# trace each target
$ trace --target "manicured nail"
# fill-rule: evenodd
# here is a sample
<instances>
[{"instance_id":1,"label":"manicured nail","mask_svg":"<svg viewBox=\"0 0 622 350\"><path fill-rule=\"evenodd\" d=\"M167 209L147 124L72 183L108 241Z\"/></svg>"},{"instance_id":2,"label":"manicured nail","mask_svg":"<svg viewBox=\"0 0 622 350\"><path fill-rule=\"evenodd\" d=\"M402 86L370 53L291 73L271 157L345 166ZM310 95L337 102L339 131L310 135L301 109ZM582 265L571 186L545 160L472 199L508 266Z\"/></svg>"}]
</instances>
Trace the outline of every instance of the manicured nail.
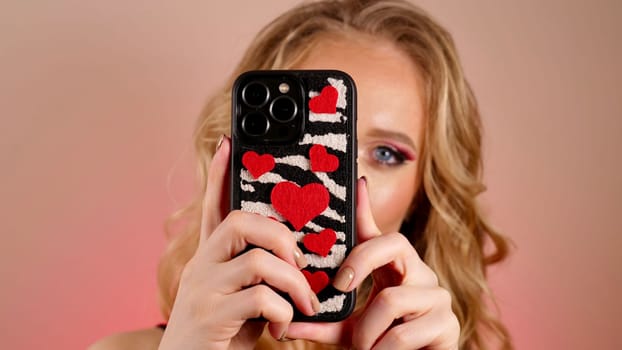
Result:
<instances>
[{"instance_id":1,"label":"manicured nail","mask_svg":"<svg viewBox=\"0 0 622 350\"><path fill-rule=\"evenodd\" d=\"M307 260L300 248L296 247L294 250L294 258L297 265L300 269L301 269L305 268L308 264Z\"/></svg>"},{"instance_id":2,"label":"manicured nail","mask_svg":"<svg viewBox=\"0 0 622 350\"><path fill-rule=\"evenodd\" d=\"M367 180L365 176L361 176L360 178L363 182L365 186L366 188L367 186Z\"/></svg>"},{"instance_id":3,"label":"manicured nail","mask_svg":"<svg viewBox=\"0 0 622 350\"><path fill-rule=\"evenodd\" d=\"M216 150L217 152L220 148L223 142L225 137L226 137L223 133L218 140L216 147Z\"/></svg>"},{"instance_id":4,"label":"manicured nail","mask_svg":"<svg viewBox=\"0 0 622 350\"><path fill-rule=\"evenodd\" d=\"M312 292L311 295L311 302L313 311L317 314L318 313L321 311L321 305L315 293Z\"/></svg>"},{"instance_id":5,"label":"manicured nail","mask_svg":"<svg viewBox=\"0 0 622 350\"><path fill-rule=\"evenodd\" d=\"M333 286L337 289L341 291L347 291L354 277L354 271L353 269L349 267L345 267L340 270L337 274L333 283Z\"/></svg>"}]
</instances>

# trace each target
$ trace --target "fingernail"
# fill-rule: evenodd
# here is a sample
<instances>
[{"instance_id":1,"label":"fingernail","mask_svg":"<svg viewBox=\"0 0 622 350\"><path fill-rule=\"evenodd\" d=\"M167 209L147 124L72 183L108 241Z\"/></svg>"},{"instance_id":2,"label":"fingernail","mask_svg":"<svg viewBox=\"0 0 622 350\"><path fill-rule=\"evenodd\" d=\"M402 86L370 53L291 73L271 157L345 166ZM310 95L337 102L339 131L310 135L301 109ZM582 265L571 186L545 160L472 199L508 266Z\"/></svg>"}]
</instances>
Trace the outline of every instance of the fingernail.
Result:
<instances>
[{"instance_id":1,"label":"fingernail","mask_svg":"<svg viewBox=\"0 0 622 350\"><path fill-rule=\"evenodd\" d=\"M216 147L216 151L218 151L222 145L223 142L225 137L227 137L223 134L221 134L220 138L218 140Z\"/></svg>"},{"instance_id":2,"label":"fingernail","mask_svg":"<svg viewBox=\"0 0 622 350\"><path fill-rule=\"evenodd\" d=\"M361 176L360 178L363 182L365 186L366 188L367 186L367 180L365 176Z\"/></svg>"},{"instance_id":3,"label":"fingernail","mask_svg":"<svg viewBox=\"0 0 622 350\"><path fill-rule=\"evenodd\" d=\"M278 340L278 341L282 342L291 341L292 339L286 337L286 334L288 330L288 328L285 328L285 329L282 333Z\"/></svg>"},{"instance_id":4,"label":"fingernail","mask_svg":"<svg viewBox=\"0 0 622 350\"><path fill-rule=\"evenodd\" d=\"M300 248L296 247L294 250L294 258L297 265L300 269L301 269L305 268L308 264L307 260Z\"/></svg>"},{"instance_id":5,"label":"fingernail","mask_svg":"<svg viewBox=\"0 0 622 350\"><path fill-rule=\"evenodd\" d=\"M354 277L354 271L353 269L349 267L345 267L340 270L337 274L334 280L333 285L335 288L341 291L347 291Z\"/></svg>"},{"instance_id":6,"label":"fingernail","mask_svg":"<svg viewBox=\"0 0 622 350\"><path fill-rule=\"evenodd\" d=\"M311 296L311 300L312 308L315 313L316 314L320 312L321 310L321 305L316 295L312 292Z\"/></svg>"}]
</instances>

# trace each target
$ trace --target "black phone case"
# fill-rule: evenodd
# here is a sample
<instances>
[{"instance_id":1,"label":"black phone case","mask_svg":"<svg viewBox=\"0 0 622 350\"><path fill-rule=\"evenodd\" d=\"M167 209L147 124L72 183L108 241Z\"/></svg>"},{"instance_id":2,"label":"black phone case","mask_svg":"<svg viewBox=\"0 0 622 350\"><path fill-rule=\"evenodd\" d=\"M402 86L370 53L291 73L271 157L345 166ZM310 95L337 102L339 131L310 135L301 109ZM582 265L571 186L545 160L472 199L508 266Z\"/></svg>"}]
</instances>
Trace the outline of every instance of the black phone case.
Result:
<instances>
[{"instance_id":1,"label":"black phone case","mask_svg":"<svg viewBox=\"0 0 622 350\"><path fill-rule=\"evenodd\" d=\"M321 311L313 317L305 316L295 308L294 320L331 322L344 319L354 310L355 292L344 293L332 287L332 281L339 267L355 244L355 215L357 167L356 152L356 87L350 76L343 72L334 70L308 71L253 71L242 74L235 82L232 91L231 208L260 214L282 222L292 230L309 264L303 272L316 293L321 304ZM242 85L268 77L274 78L280 74L296 77L302 86L302 104L303 132L292 144L246 144L240 134L240 110Z\"/></svg>"}]
</instances>

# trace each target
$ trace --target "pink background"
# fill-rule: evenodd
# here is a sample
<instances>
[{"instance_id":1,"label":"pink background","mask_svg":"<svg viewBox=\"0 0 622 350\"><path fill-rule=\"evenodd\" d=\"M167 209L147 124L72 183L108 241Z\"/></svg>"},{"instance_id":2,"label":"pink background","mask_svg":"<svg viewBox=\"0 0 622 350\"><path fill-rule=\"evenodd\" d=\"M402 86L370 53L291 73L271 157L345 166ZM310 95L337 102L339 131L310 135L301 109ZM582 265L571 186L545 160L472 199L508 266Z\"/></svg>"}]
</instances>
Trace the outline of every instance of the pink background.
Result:
<instances>
[{"instance_id":1,"label":"pink background","mask_svg":"<svg viewBox=\"0 0 622 350\"><path fill-rule=\"evenodd\" d=\"M0 338L5 349L80 349L105 334L151 326L161 320L156 303L155 268L164 244L162 222L169 213L190 198L195 177L190 136L195 119L208 94L225 79L258 28L296 2L283 0L210 2L206 1L151 1L147 2L58 0L54 1L14 1L0 5L0 150L1 238ZM621 237L622 194L620 152L622 148L621 48L622 8L620 1L540 0L501 2L488 0L418 1L454 33L467 73L481 104L485 125L485 170L489 190L481 199L494 224L514 240L516 247L511 259L491 272L491 281L518 349L621 349L619 334L622 311Z\"/></svg>"}]
</instances>

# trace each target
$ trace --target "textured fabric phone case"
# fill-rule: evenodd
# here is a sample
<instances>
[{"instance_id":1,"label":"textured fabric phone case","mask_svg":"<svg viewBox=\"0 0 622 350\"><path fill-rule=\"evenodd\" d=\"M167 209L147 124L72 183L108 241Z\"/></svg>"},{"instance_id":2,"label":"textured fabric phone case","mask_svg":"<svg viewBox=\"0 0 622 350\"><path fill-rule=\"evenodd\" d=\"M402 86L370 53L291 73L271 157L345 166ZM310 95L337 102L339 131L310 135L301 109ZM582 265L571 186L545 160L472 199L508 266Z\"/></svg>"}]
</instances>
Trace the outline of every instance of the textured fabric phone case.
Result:
<instances>
[{"instance_id":1,"label":"textured fabric phone case","mask_svg":"<svg viewBox=\"0 0 622 350\"><path fill-rule=\"evenodd\" d=\"M342 293L332 287L332 281L339 267L354 244L356 164L356 93L354 83L347 74L337 71L287 71L300 79L305 95L303 105L304 128L301 136L292 143L284 145L265 144L245 145L236 136L236 119L232 122L233 143L231 180L232 184L232 208L260 214L283 223L291 229L309 264L302 272L317 295L322 309L315 317L307 317L296 310L295 320L335 321L348 317L354 306L354 293Z\"/></svg>"}]
</instances>

